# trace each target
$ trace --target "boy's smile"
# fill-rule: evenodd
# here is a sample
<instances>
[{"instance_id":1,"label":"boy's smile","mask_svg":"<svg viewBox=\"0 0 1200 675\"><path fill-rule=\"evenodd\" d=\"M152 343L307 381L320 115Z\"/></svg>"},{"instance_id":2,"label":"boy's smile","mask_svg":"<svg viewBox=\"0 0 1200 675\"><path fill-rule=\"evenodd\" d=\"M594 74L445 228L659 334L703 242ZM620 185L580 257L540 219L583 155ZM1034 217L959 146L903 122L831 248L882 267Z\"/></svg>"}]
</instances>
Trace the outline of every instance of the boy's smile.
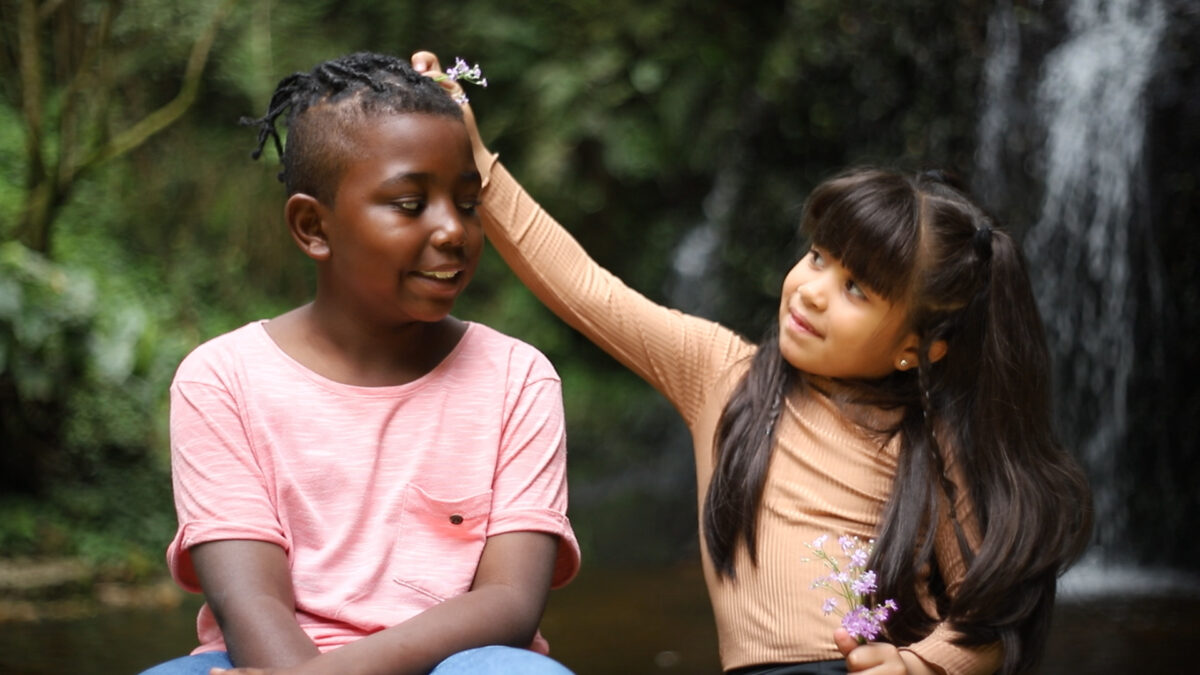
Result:
<instances>
[{"instance_id":1,"label":"boy's smile","mask_svg":"<svg viewBox=\"0 0 1200 675\"><path fill-rule=\"evenodd\" d=\"M484 240L475 208L481 187L465 128L460 120L427 114L413 113L364 117L351 123L342 176L332 205L322 205L322 223L328 242L328 257L322 263L321 288L329 298L362 320L392 324L438 321L448 316L456 299L475 273Z\"/></svg>"}]
</instances>

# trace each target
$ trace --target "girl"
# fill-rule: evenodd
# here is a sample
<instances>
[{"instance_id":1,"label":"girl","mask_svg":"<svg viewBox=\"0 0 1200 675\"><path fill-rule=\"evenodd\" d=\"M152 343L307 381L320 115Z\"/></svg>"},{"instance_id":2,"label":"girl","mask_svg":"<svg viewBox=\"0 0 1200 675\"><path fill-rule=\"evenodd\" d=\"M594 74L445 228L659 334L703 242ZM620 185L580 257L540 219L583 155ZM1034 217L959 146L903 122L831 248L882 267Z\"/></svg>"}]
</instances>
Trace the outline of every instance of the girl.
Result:
<instances>
[{"instance_id":1,"label":"girl","mask_svg":"<svg viewBox=\"0 0 1200 675\"><path fill-rule=\"evenodd\" d=\"M938 173L911 175L872 169L851 170L816 187L807 200L800 228L811 245L783 280L778 315L757 345L714 323L660 306L631 290L595 263L565 231L529 197L481 143L468 108L467 119L484 185L481 209L485 232L516 274L552 311L659 390L680 412L693 436L700 502L703 567L719 633L722 666L732 673L934 673L1023 672L1032 668L1041 653L1053 605L1057 578L1082 551L1090 534L1090 495L1082 472L1053 436L1049 412L1048 355L1026 271L1017 246L959 187ZM892 598L900 608L886 626L888 642L860 645L821 610L825 594L811 586L820 571L802 563L809 544L825 533L877 540L869 566L879 574L879 598ZM417 53L416 68L436 77L440 68L433 54Z\"/></svg>"}]
</instances>

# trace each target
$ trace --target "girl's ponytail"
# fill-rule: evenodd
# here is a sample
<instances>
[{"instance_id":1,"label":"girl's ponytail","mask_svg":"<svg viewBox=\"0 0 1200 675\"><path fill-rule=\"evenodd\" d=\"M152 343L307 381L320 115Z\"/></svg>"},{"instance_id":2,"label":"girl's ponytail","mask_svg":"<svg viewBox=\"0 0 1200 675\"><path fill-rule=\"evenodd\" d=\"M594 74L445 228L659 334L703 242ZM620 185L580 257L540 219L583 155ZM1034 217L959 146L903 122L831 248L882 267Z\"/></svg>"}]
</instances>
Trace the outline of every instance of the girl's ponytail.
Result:
<instances>
[{"instance_id":1,"label":"girl's ponytail","mask_svg":"<svg viewBox=\"0 0 1200 675\"><path fill-rule=\"evenodd\" d=\"M925 423L918 433L910 426L900 431L910 455L929 451L931 484L944 495L967 565L966 576L940 613L962 633L962 644L981 645L1001 640L1004 650L1003 674L1031 670L1042 652L1054 602L1057 577L1081 555L1091 535L1090 492L1081 469L1056 439L1051 413L1050 358L1038 309L1022 254L1015 241L959 190L941 182L916 182L923 204L920 227L924 252L915 284L912 315L915 330L922 339L918 394ZM970 550L954 507L960 489L966 490L981 537L975 550ZM941 340L946 344L945 357L935 363L928 357L931 346ZM902 541L889 541L886 545L894 558ZM927 560L927 542L918 547L918 560ZM925 524L936 522L937 508L927 512ZM897 477L896 493L908 489Z\"/></svg>"},{"instance_id":2,"label":"girl's ponytail","mask_svg":"<svg viewBox=\"0 0 1200 675\"><path fill-rule=\"evenodd\" d=\"M973 391L968 391L967 422L957 444L967 482L984 536L949 611L964 632L998 636L1005 644L1005 672L1022 672L1032 667L1041 653L1049 626L1058 576L1083 553L1091 533L1091 493L1078 465L1056 440L1051 415L1050 359L1039 313L1021 252L1006 232L990 232L991 255L982 316L965 317L969 332L979 334L977 363L946 363L947 369L956 368L973 380Z\"/></svg>"}]
</instances>

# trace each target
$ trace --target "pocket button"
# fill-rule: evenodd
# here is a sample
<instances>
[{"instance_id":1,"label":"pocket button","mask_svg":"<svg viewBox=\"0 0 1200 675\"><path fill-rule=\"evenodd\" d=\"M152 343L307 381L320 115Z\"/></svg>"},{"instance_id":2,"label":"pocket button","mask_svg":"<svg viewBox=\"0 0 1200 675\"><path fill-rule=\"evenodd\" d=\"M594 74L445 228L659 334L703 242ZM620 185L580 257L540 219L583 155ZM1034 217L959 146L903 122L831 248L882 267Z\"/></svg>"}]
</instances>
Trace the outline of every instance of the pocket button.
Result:
<instances>
[{"instance_id":1,"label":"pocket button","mask_svg":"<svg viewBox=\"0 0 1200 675\"><path fill-rule=\"evenodd\" d=\"M459 514L454 514L449 517L450 523L454 525L460 525L463 521L463 516Z\"/></svg>"}]
</instances>

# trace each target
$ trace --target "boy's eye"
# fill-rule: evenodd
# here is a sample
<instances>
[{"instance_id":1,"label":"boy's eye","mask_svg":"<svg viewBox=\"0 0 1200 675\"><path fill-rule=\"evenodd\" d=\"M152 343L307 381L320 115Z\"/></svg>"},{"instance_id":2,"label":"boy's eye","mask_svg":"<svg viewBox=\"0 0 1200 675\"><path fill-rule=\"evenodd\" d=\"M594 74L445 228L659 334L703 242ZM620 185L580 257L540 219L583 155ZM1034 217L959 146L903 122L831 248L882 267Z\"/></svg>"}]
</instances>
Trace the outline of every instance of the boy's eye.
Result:
<instances>
[{"instance_id":1,"label":"boy's eye","mask_svg":"<svg viewBox=\"0 0 1200 675\"><path fill-rule=\"evenodd\" d=\"M823 265L824 259L821 253L816 249L814 248L810 250L811 261L813 265L819 267Z\"/></svg>"},{"instance_id":2,"label":"boy's eye","mask_svg":"<svg viewBox=\"0 0 1200 675\"><path fill-rule=\"evenodd\" d=\"M422 200L414 199L407 199L393 202L394 206L399 210L410 213L416 213L420 211L424 204Z\"/></svg>"},{"instance_id":3,"label":"boy's eye","mask_svg":"<svg viewBox=\"0 0 1200 675\"><path fill-rule=\"evenodd\" d=\"M477 199L462 200L458 203L458 207L465 212L473 213L481 202Z\"/></svg>"}]
</instances>

